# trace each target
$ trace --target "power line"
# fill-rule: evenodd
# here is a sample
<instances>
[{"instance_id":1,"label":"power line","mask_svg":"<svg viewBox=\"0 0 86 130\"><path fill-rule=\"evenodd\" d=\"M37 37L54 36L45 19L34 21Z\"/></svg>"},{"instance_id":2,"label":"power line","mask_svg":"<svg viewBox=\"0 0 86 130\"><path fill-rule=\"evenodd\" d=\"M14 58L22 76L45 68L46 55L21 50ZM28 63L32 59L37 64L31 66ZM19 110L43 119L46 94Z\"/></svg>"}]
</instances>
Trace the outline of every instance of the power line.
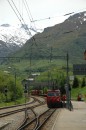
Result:
<instances>
[{"instance_id":1,"label":"power line","mask_svg":"<svg viewBox=\"0 0 86 130\"><path fill-rule=\"evenodd\" d=\"M36 22L44 20L48 20L49 18L49 20L53 18L64 16L66 16L74 13L75 12L70 12L70 13L62 15L50 17L45 18L36 20L30 21L32 22Z\"/></svg>"},{"instance_id":2,"label":"power line","mask_svg":"<svg viewBox=\"0 0 86 130\"><path fill-rule=\"evenodd\" d=\"M21 15L14 2L13 2L13 0L11 0L11 2L9 0L7 0L12 9L21 23L22 24L26 25L25 21L24 21L24 19L23 19L22 15ZM31 36L36 46L37 46L36 41L35 39L34 36L32 37L32 35L29 29L31 29L32 30L32 28L28 28L28 26L26 26L26 29L24 28L25 30L28 33L29 30L29 34ZM15 9L13 7L11 3L12 1L13 5L14 5ZM17 10L15 11L15 10ZM33 30L34 31L34 29ZM17 12L16 12L17 11ZM36 32L36 31L35 32Z\"/></svg>"},{"instance_id":3,"label":"power line","mask_svg":"<svg viewBox=\"0 0 86 130\"><path fill-rule=\"evenodd\" d=\"M66 13L68 14L61 15L50 17L39 19L30 21L33 22L38 22L44 20L49 20L53 18L65 16L69 15L74 14L81 11L86 9L85 7L84 9L76 10L77 11Z\"/></svg>"},{"instance_id":4,"label":"power line","mask_svg":"<svg viewBox=\"0 0 86 130\"><path fill-rule=\"evenodd\" d=\"M26 1L23 0L24 5L27 13L30 20L31 22L31 20L28 10L27 6Z\"/></svg>"},{"instance_id":5,"label":"power line","mask_svg":"<svg viewBox=\"0 0 86 130\"><path fill-rule=\"evenodd\" d=\"M21 20L17 14L15 10L11 4L9 0L7 0L9 4L14 12L21 23L22 24Z\"/></svg>"},{"instance_id":6,"label":"power line","mask_svg":"<svg viewBox=\"0 0 86 130\"><path fill-rule=\"evenodd\" d=\"M11 0L11 2L9 0L7 0L12 9L21 23L21 24L25 24L26 25L24 20L20 13L18 10L14 2L13 2L13 0ZM31 32L29 31L29 28L27 27L26 28L28 28L28 30L25 29L26 32L28 33L28 31L29 31L29 35L32 36ZM14 7L12 5L11 2L13 3ZM15 9L14 8L15 7ZM15 10L16 10L16 11Z\"/></svg>"},{"instance_id":7,"label":"power line","mask_svg":"<svg viewBox=\"0 0 86 130\"><path fill-rule=\"evenodd\" d=\"M26 25L25 21L24 20L16 6L14 2L12 1L14 0L11 0L13 4L19 15L24 24ZM32 37L30 30L29 32L29 28L28 27L29 35L31 35Z\"/></svg>"},{"instance_id":8,"label":"power line","mask_svg":"<svg viewBox=\"0 0 86 130\"><path fill-rule=\"evenodd\" d=\"M62 16L65 16L75 13L73 12L69 13L68 13Z\"/></svg>"},{"instance_id":9,"label":"power line","mask_svg":"<svg viewBox=\"0 0 86 130\"><path fill-rule=\"evenodd\" d=\"M28 16L30 20L30 22L34 20L33 19L30 9L26 0L23 0L24 5L27 12ZM33 21L35 29L31 27L30 28L31 30L37 33L37 30L34 22Z\"/></svg>"}]
</instances>

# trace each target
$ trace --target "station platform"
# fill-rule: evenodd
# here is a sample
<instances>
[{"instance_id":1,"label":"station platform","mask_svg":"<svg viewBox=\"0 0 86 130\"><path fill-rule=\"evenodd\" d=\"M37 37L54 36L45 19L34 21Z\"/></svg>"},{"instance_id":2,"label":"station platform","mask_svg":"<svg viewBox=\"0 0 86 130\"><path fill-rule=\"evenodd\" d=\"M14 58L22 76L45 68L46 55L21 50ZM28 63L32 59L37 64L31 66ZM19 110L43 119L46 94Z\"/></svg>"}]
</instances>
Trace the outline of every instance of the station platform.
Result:
<instances>
[{"instance_id":1,"label":"station platform","mask_svg":"<svg viewBox=\"0 0 86 130\"><path fill-rule=\"evenodd\" d=\"M73 101L72 100L73 110L71 111L65 108L63 108L59 114L59 116L58 114L54 124L52 128L52 130L86 130L86 103L85 102Z\"/></svg>"}]
</instances>

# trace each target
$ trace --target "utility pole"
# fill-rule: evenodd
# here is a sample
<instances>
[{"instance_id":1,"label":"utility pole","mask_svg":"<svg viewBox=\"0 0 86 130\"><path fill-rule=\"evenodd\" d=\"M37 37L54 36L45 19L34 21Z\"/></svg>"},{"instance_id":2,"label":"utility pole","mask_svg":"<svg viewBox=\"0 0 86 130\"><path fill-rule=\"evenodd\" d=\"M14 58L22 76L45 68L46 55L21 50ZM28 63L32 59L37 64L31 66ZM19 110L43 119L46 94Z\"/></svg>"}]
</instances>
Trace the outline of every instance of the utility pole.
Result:
<instances>
[{"instance_id":1,"label":"utility pole","mask_svg":"<svg viewBox=\"0 0 86 130\"><path fill-rule=\"evenodd\" d=\"M15 74L15 106L16 104L16 92L17 94L16 90L17 92L16 85L16 72L14 72Z\"/></svg>"},{"instance_id":2,"label":"utility pole","mask_svg":"<svg viewBox=\"0 0 86 130\"><path fill-rule=\"evenodd\" d=\"M66 87L66 93L67 103L66 104L68 109L69 107L69 88L68 90L69 82L69 56L67 51L66 57L67 63L66 74L67 72L66 83L65 89Z\"/></svg>"},{"instance_id":3,"label":"utility pole","mask_svg":"<svg viewBox=\"0 0 86 130\"><path fill-rule=\"evenodd\" d=\"M69 82L69 56L68 51L66 56L67 60L67 75L66 86L66 90L67 102L67 108L71 110L71 90Z\"/></svg>"},{"instance_id":4,"label":"utility pole","mask_svg":"<svg viewBox=\"0 0 86 130\"><path fill-rule=\"evenodd\" d=\"M31 65L32 67L32 45L31 47L30 58L30 66L29 75L31 75L32 70Z\"/></svg>"},{"instance_id":5,"label":"utility pole","mask_svg":"<svg viewBox=\"0 0 86 130\"><path fill-rule=\"evenodd\" d=\"M68 51L66 56L67 58L67 85L69 82L69 58Z\"/></svg>"},{"instance_id":6,"label":"utility pole","mask_svg":"<svg viewBox=\"0 0 86 130\"><path fill-rule=\"evenodd\" d=\"M50 63L52 59L52 51L53 49L51 45L50 52Z\"/></svg>"}]
</instances>

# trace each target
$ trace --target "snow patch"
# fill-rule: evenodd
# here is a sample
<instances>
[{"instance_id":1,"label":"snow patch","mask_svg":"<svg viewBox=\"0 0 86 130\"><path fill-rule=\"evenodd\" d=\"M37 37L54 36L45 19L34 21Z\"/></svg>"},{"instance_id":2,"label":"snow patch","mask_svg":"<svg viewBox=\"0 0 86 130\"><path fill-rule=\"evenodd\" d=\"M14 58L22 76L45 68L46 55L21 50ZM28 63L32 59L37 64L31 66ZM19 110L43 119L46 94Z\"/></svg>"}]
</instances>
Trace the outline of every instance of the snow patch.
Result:
<instances>
[{"instance_id":1,"label":"snow patch","mask_svg":"<svg viewBox=\"0 0 86 130\"><path fill-rule=\"evenodd\" d=\"M79 22L82 24L82 21Z\"/></svg>"},{"instance_id":2,"label":"snow patch","mask_svg":"<svg viewBox=\"0 0 86 130\"><path fill-rule=\"evenodd\" d=\"M83 21L86 21L86 18L84 18Z\"/></svg>"},{"instance_id":3,"label":"snow patch","mask_svg":"<svg viewBox=\"0 0 86 130\"><path fill-rule=\"evenodd\" d=\"M32 35L30 35L30 33L29 29L27 30L26 30L23 28L21 28L21 25L17 24L19 25L13 26L15 25L6 26L8 24L5 24L5 26L3 26L1 24L0 29L0 40L1 40L7 43L7 44L11 44L14 43L20 46L24 44L25 44L26 41L32 37Z\"/></svg>"},{"instance_id":4,"label":"snow patch","mask_svg":"<svg viewBox=\"0 0 86 130\"><path fill-rule=\"evenodd\" d=\"M86 16L86 13L84 13L84 16Z\"/></svg>"}]
</instances>

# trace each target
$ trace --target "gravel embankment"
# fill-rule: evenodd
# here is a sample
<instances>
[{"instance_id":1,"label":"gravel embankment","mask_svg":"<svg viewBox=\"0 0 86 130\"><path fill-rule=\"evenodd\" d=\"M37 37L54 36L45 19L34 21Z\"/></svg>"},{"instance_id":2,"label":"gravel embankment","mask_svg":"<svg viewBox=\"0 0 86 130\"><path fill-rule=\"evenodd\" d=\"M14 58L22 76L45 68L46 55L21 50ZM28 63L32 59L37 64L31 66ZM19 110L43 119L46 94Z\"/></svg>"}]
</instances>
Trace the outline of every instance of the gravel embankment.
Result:
<instances>
[{"instance_id":1,"label":"gravel embankment","mask_svg":"<svg viewBox=\"0 0 86 130\"><path fill-rule=\"evenodd\" d=\"M34 110L38 115L49 109L46 104L35 108L34 109Z\"/></svg>"},{"instance_id":2,"label":"gravel embankment","mask_svg":"<svg viewBox=\"0 0 86 130\"><path fill-rule=\"evenodd\" d=\"M0 129L2 125L3 127L5 124L9 124L4 128L2 129L5 130L16 130L16 127L17 129L19 125L23 122L25 117L25 113L23 112L18 112L20 113L13 114L9 116L4 117L0 119Z\"/></svg>"}]
</instances>

